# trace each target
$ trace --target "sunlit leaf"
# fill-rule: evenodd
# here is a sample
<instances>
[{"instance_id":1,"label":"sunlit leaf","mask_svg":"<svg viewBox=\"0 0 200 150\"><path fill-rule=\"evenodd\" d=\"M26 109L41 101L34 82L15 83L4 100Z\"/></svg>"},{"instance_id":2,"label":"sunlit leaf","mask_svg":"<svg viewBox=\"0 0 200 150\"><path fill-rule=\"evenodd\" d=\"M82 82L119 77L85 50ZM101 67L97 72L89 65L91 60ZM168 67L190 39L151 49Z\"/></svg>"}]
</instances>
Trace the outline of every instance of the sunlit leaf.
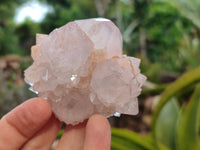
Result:
<instances>
[{"instance_id":1,"label":"sunlit leaf","mask_svg":"<svg viewBox=\"0 0 200 150\"><path fill-rule=\"evenodd\" d=\"M199 150L199 132L198 134L199 128L200 109L200 84L198 84L187 106L180 117L180 119L177 131L178 131L177 136L177 150Z\"/></svg>"},{"instance_id":2,"label":"sunlit leaf","mask_svg":"<svg viewBox=\"0 0 200 150\"><path fill-rule=\"evenodd\" d=\"M184 88L194 83L195 82L200 81L200 67L197 68L192 70L188 72L183 75L178 79L166 88L164 92L162 93L161 98L159 102L154 111L153 116L152 129L153 127L153 136L156 140L156 124L159 114L164 106L169 101L171 97L180 91Z\"/></svg>"},{"instance_id":3,"label":"sunlit leaf","mask_svg":"<svg viewBox=\"0 0 200 150\"><path fill-rule=\"evenodd\" d=\"M122 150L124 149L122 147L126 148L125 147L127 146L128 148L124 150L128 150L129 147L130 148L134 150L155 150L154 142L152 141L151 137L147 136L144 136L134 132L124 129L120 129L112 128L112 135L113 141L112 139L112 144L111 144L113 149L111 150L118 150L119 147L119 150L121 146ZM169 150L168 148L163 145L159 144L160 148L160 150ZM127 144L124 144L125 143Z\"/></svg>"},{"instance_id":4,"label":"sunlit leaf","mask_svg":"<svg viewBox=\"0 0 200 150\"><path fill-rule=\"evenodd\" d=\"M179 113L179 106L176 99L171 99L163 108L159 115L156 125L156 134L157 140L158 140L162 143L168 147L172 148L170 149L175 149L175 141L176 129L177 121Z\"/></svg>"}]
</instances>

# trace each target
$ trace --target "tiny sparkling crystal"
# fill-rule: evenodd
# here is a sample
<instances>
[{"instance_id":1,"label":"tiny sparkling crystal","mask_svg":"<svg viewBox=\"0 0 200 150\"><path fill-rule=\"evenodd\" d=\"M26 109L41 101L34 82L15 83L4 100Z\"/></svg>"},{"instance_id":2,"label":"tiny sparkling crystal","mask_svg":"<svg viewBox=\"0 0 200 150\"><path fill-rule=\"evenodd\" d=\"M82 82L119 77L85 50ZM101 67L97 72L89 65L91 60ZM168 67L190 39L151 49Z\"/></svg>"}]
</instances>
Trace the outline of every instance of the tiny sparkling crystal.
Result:
<instances>
[{"instance_id":1,"label":"tiny sparkling crystal","mask_svg":"<svg viewBox=\"0 0 200 150\"><path fill-rule=\"evenodd\" d=\"M39 34L36 35L36 44L31 49L31 55L34 61L32 65L27 69L25 71L25 81L31 85L30 89L36 93L38 93L38 96L48 100L51 104L52 110L59 119L67 124L75 125L90 117L92 114L99 113L105 116L120 116L121 113L134 115L138 113L138 104L137 97L141 91L141 87L147 78L140 73L139 65L140 61L139 59L122 55L122 38L119 30L110 20L102 18L93 18L95 19L78 20L67 24L60 28L54 30L49 35Z\"/></svg>"}]
</instances>

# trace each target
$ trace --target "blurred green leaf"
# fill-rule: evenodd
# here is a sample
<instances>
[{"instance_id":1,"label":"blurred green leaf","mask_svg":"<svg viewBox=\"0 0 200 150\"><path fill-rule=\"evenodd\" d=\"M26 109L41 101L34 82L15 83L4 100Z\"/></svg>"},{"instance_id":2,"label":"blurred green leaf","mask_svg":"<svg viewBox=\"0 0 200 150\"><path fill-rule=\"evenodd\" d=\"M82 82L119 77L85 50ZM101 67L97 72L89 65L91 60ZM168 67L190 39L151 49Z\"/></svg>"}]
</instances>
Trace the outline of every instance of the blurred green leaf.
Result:
<instances>
[{"instance_id":1,"label":"blurred green leaf","mask_svg":"<svg viewBox=\"0 0 200 150\"><path fill-rule=\"evenodd\" d=\"M111 146L113 149L111 150L117 150L121 148L123 149L121 150L128 150L128 148L133 148L133 150L155 150L154 142L152 141L151 137L147 136L144 136L140 134L124 129L120 129L112 128L112 139ZM160 150L169 150L168 148L163 145L159 144L160 148ZM127 149L126 146L128 147Z\"/></svg>"},{"instance_id":2,"label":"blurred green leaf","mask_svg":"<svg viewBox=\"0 0 200 150\"><path fill-rule=\"evenodd\" d=\"M137 146L133 143L127 140L122 140L122 139L118 137L112 136L111 146L111 150L138 150L138 146Z\"/></svg>"},{"instance_id":3,"label":"blurred green leaf","mask_svg":"<svg viewBox=\"0 0 200 150\"><path fill-rule=\"evenodd\" d=\"M200 19L199 21L200 13L200 1L198 0L174 0L176 1L172 0L155 0L158 1L164 1L172 5L176 8L178 9L178 10L183 16L184 17L192 21L194 25L196 25L199 29L200 27Z\"/></svg>"},{"instance_id":4,"label":"blurred green leaf","mask_svg":"<svg viewBox=\"0 0 200 150\"><path fill-rule=\"evenodd\" d=\"M170 99L170 98L184 88L190 85L195 82L200 81L200 67L197 68L192 70L188 72L183 75L178 79L166 88L164 92L162 93L161 98L159 102L154 111L153 116L152 129L153 127L153 136L156 140L156 123L159 115L161 111L165 105Z\"/></svg>"},{"instance_id":5,"label":"blurred green leaf","mask_svg":"<svg viewBox=\"0 0 200 150\"><path fill-rule=\"evenodd\" d=\"M168 84L160 84L158 85L154 86L156 87L151 88L143 89L141 93L140 97L144 98L149 96L150 95L158 95L164 91Z\"/></svg>"},{"instance_id":6,"label":"blurred green leaf","mask_svg":"<svg viewBox=\"0 0 200 150\"><path fill-rule=\"evenodd\" d=\"M159 115L156 125L156 134L157 140L158 140L162 143L168 147L172 148L170 149L175 149L175 141L176 129L177 121L179 113L179 107L178 103L176 99L172 98L171 100L167 102L167 103L162 109Z\"/></svg>"},{"instance_id":7,"label":"blurred green leaf","mask_svg":"<svg viewBox=\"0 0 200 150\"><path fill-rule=\"evenodd\" d=\"M148 137L143 136L139 134L135 133L125 129L118 129L112 128L112 138L113 136L119 138L120 138L121 141L129 141L129 143L131 143L142 149L147 150L153 150L154 148L151 143ZM113 145L114 144L113 142L115 141L112 141ZM123 143L122 144L123 146Z\"/></svg>"},{"instance_id":8,"label":"blurred green leaf","mask_svg":"<svg viewBox=\"0 0 200 150\"><path fill-rule=\"evenodd\" d=\"M65 131L61 129L58 134L56 139L60 139L62 136L64 132Z\"/></svg>"},{"instance_id":9,"label":"blurred green leaf","mask_svg":"<svg viewBox=\"0 0 200 150\"><path fill-rule=\"evenodd\" d=\"M200 146L199 142L199 137L198 133L199 127L200 109L200 84L198 84L185 110L183 111L179 121L180 121L178 127L177 132L177 150L190 150L188 149L195 150L199 150L199 146Z\"/></svg>"},{"instance_id":10,"label":"blurred green leaf","mask_svg":"<svg viewBox=\"0 0 200 150\"><path fill-rule=\"evenodd\" d=\"M189 19L200 29L200 18L199 20L200 16L200 1L198 0L178 0L173 2L175 3L175 4L178 9L182 14L185 17Z\"/></svg>"}]
</instances>

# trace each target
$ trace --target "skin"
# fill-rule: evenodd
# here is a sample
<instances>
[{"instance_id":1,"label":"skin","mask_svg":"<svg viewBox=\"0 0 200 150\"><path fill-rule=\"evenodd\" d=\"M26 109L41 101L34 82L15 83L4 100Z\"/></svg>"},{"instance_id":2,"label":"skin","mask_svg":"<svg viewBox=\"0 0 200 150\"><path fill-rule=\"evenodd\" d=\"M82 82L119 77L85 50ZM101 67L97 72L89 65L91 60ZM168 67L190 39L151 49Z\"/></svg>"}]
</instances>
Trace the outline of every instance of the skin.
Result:
<instances>
[{"instance_id":1,"label":"skin","mask_svg":"<svg viewBox=\"0 0 200 150\"><path fill-rule=\"evenodd\" d=\"M1 118L0 123L0 149L3 150L49 150L51 147L58 133L62 123L58 120L53 115L48 101L44 100L40 98L33 98L23 103ZM98 115L92 115L89 119L82 123L78 125L74 126L67 125L64 133L57 145L56 150L110 150L110 146L111 136L110 126L108 120L104 116Z\"/></svg>"}]
</instances>

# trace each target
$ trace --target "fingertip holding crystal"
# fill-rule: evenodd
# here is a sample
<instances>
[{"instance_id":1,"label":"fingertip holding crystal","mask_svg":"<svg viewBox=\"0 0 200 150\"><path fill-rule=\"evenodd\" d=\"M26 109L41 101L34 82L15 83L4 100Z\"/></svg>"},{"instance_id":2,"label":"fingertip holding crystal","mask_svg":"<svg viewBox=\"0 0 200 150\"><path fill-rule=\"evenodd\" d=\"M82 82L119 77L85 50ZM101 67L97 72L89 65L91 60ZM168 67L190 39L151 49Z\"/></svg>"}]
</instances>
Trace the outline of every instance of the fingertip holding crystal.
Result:
<instances>
[{"instance_id":1,"label":"fingertip holding crystal","mask_svg":"<svg viewBox=\"0 0 200 150\"><path fill-rule=\"evenodd\" d=\"M59 119L67 124L75 125L83 121L92 115L97 113L106 116L120 116L120 114L129 114L134 115L139 112L137 96L141 93L141 88L147 78L140 73L139 65L140 63L140 59L123 55L122 54L122 37L119 30L110 20L103 18L95 18L93 19L79 20L72 22L52 31L49 35L43 34L36 34L36 45L33 46L31 50L31 55L34 61L34 62L25 72L25 81L31 85L30 89L35 92L37 91L38 95L39 96L49 101L53 112Z\"/></svg>"}]
</instances>

